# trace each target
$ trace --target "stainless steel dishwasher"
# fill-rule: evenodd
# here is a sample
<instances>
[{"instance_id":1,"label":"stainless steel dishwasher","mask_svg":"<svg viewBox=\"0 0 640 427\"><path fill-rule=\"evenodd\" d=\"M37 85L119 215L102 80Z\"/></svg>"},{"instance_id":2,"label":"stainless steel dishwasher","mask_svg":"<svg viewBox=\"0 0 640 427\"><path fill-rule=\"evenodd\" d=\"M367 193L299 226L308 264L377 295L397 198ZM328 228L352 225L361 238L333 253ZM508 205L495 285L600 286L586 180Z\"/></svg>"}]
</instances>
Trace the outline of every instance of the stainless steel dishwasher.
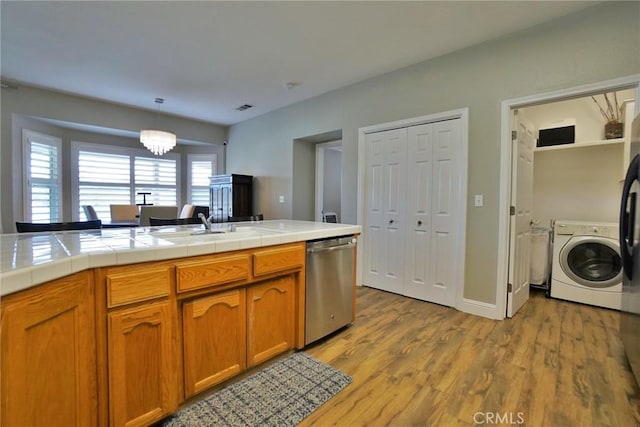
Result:
<instances>
[{"instance_id":1,"label":"stainless steel dishwasher","mask_svg":"<svg viewBox=\"0 0 640 427\"><path fill-rule=\"evenodd\" d=\"M353 316L354 288L354 274L356 239L352 236L344 236L307 242L306 267L306 305L305 328L305 344L311 343L352 322Z\"/></svg>"}]
</instances>

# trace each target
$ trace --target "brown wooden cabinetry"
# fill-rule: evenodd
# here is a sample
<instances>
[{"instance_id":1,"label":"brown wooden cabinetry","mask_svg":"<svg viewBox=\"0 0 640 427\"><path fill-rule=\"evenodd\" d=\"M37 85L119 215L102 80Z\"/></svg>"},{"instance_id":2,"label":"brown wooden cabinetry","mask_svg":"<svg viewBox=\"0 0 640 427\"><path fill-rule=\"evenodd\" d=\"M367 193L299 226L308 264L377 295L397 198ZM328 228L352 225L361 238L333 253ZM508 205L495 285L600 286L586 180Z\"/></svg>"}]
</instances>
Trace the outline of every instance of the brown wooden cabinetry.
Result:
<instances>
[{"instance_id":1,"label":"brown wooden cabinetry","mask_svg":"<svg viewBox=\"0 0 640 427\"><path fill-rule=\"evenodd\" d=\"M265 248L198 257L178 262L176 268L178 298L182 301L182 322L184 354L184 386L185 398L190 397L241 372L248 367L254 366L296 346L301 347L304 337L296 339L296 333L304 325L297 325L303 310L303 273L305 256L304 243L294 243Z\"/></svg>"},{"instance_id":2,"label":"brown wooden cabinetry","mask_svg":"<svg viewBox=\"0 0 640 427\"><path fill-rule=\"evenodd\" d=\"M175 302L173 289L175 282L173 264L166 262L159 262L106 268L98 270L97 278L100 291L98 300L101 316L98 320L98 329L106 332L99 338L99 349L103 349L101 357L106 359L100 374L106 376L101 391L104 397L101 404L102 417L108 417L110 426L145 426L157 421L176 410L179 402L178 357L179 351L176 347L176 327Z\"/></svg>"},{"instance_id":3,"label":"brown wooden cabinetry","mask_svg":"<svg viewBox=\"0 0 640 427\"><path fill-rule=\"evenodd\" d=\"M90 270L57 280L23 292L3 297L1 304L1 389L0 426L74 426L83 427L97 424L96 367L96 357L93 289Z\"/></svg>"},{"instance_id":4,"label":"brown wooden cabinetry","mask_svg":"<svg viewBox=\"0 0 640 427\"><path fill-rule=\"evenodd\" d=\"M175 363L171 315L171 311L168 300L140 306L115 310L108 315L108 355L110 412L111 426L145 426L176 410L178 405L176 369Z\"/></svg>"},{"instance_id":5,"label":"brown wooden cabinetry","mask_svg":"<svg viewBox=\"0 0 640 427\"><path fill-rule=\"evenodd\" d=\"M0 426L139 426L150 425L176 411L180 402L281 353L304 346L304 281L305 243L299 242L280 245L172 260L98 268L75 274L2 298L0 324L1 365L0 386Z\"/></svg>"},{"instance_id":6,"label":"brown wooden cabinetry","mask_svg":"<svg viewBox=\"0 0 640 427\"><path fill-rule=\"evenodd\" d=\"M248 323L247 344L248 364L251 368L277 355L293 348L295 335L294 323L296 318L295 313L295 275L287 275L252 286L247 289L247 311Z\"/></svg>"},{"instance_id":7,"label":"brown wooden cabinetry","mask_svg":"<svg viewBox=\"0 0 640 427\"><path fill-rule=\"evenodd\" d=\"M202 297L183 303L182 307L183 321L185 396L190 397L243 371L246 366L246 355L245 348L246 336L245 289L235 289L229 291Z\"/></svg>"}]
</instances>

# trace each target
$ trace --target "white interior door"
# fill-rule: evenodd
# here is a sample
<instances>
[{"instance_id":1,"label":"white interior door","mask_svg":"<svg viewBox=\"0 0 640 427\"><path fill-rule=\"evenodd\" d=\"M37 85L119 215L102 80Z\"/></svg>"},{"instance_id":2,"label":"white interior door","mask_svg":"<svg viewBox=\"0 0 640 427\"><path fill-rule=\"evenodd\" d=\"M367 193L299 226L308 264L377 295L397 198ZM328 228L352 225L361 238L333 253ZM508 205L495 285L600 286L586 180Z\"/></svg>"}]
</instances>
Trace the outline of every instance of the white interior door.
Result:
<instances>
[{"instance_id":1,"label":"white interior door","mask_svg":"<svg viewBox=\"0 0 640 427\"><path fill-rule=\"evenodd\" d=\"M365 198L363 273L363 283L369 286L396 293L402 293L403 289L404 254L404 227L403 220L405 211L406 189L406 181L407 133L406 129L396 129L367 135L367 154L365 184L366 191Z\"/></svg>"},{"instance_id":2,"label":"white interior door","mask_svg":"<svg viewBox=\"0 0 640 427\"><path fill-rule=\"evenodd\" d=\"M433 276L431 268L432 212L433 163L433 124L426 124L408 128L408 153L407 172L408 176L407 189L407 211L406 258L405 281L404 294L417 299L428 300Z\"/></svg>"},{"instance_id":3,"label":"white interior door","mask_svg":"<svg viewBox=\"0 0 640 427\"><path fill-rule=\"evenodd\" d=\"M459 266L456 260L456 241L458 234L455 223L460 212L458 204L461 187L459 181L459 154L461 143L460 120L448 120L429 124L410 127L408 131L408 198L406 262L405 279L405 295L448 306L455 306L457 293L456 270Z\"/></svg>"},{"instance_id":4,"label":"white interior door","mask_svg":"<svg viewBox=\"0 0 640 427\"><path fill-rule=\"evenodd\" d=\"M461 260L456 257L456 244L460 231L456 227L456 222L461 214L459 205L461 188L459 167L461 139L460 119L434 123L433 178L432 196L431 200L432 210L431 269L433 277L430 288L429 301L448 306L455 306L457 289L456 272L460 267Z\"/></svg>"},{"instance_id":5,"label":"white interior door","mask_svg":"<svg viewBox=\"0 0 640 427\"><path fill-rule=\"evenodd\" d=\"M512 212L510 226L509 287L507 294L507 317L513 317L529 297L530 258L531 250L531 229L533 190L533 149L535 145L535 136L532 126L522 117L522 113L514 110L514 128L517 132L516 136L512 141L512 173L511 202Z\"/></svg>"}]
</instances>

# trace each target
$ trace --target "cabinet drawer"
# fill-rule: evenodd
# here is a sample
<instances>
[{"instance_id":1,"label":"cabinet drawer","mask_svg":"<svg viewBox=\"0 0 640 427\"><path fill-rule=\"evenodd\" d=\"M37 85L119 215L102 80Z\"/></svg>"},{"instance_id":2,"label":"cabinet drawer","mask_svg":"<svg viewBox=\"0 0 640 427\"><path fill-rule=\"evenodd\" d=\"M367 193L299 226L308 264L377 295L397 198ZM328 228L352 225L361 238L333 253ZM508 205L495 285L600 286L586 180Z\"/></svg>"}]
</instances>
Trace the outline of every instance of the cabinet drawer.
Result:
<instances>
[{"instance_id":1,"label":"cabinet drawer","mask_svg":"<svg viewBox=\"0 0 640 427\"><path fill-rule=\"evenodd\" d=\"M179 263L176 265L177 285L177 292L181 292L248 279L250 270L250 259L248 254L242 254L233 256L213 257L207 259L196 261Z\"/></svg>"},{"instance_id":2,"label":"cabinet drawer","mask_svg":"<svg viewBox=\"0 0 640 427\"><path fill-rule=\"evenodd\" d=\"M171 271L170 267L164 266L162 267L147 267L138 271L129 271L109 274L106 276L107 294L107 303L109 308L127 304L152 299L169 295L171 284Z\"/></svg>"},{"instance_id":3,"label":"cabinet drawer","mask_svg":"<svg viewBox=\"0 0 640 427\"><path fill-rule=\"evenodd\" d=\"M304 266L305 252L303 243L289 246L263 250L255 251L253 257L254 264L253 267L253 272L255 276L267 274L294 268L298 268Z\"/></svg>"}]
</instances>

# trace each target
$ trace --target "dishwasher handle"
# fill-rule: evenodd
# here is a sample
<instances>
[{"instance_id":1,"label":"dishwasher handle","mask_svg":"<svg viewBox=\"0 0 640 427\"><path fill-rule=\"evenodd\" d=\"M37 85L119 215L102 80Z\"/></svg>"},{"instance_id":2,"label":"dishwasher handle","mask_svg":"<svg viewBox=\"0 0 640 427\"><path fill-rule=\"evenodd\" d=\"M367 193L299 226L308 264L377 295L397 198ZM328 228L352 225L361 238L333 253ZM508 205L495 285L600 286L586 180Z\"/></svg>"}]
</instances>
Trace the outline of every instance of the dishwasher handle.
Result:
<instances>
[{"instance_id":1,"label":"dishwasher handle","mask_svg":"<svg viewBox=\"0 0 640 427\"><path fill-rule=\"evenodd\" d=\"M356 247L356 243L357 242L353 241L345 244L318 248L307 248L307 253L317 253L330 252L338 250L342 250L354 248Z\"/></svg>"}]
</instances>

